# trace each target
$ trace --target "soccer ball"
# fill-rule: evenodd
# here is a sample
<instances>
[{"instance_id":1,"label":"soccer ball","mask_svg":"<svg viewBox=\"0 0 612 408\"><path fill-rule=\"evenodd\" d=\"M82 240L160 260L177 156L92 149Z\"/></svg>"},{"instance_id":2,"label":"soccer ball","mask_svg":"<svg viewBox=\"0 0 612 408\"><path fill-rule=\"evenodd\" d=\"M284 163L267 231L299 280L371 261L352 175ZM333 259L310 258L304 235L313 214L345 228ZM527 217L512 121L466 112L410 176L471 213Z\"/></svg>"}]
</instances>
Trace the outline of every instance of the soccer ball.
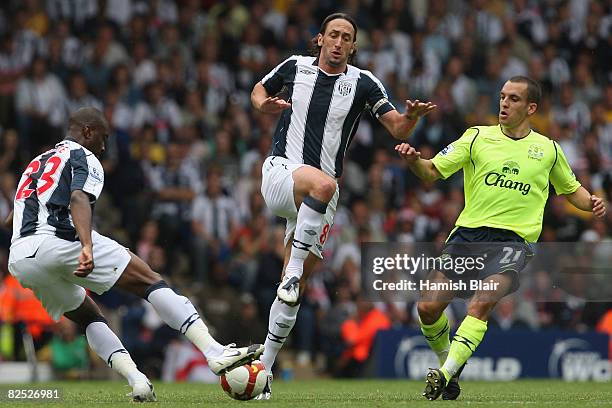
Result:
<instances>
[{"instance_id":1,"label":"soccer ball","mask_svg":"<svg viewBox=\"0 0 612 408\"><path fill-rule=\"evenodd\" d=\"M236 368L220 376L220 383L223 390L232 398L238 400L249 400L259 395L263 390L266 384L267 379L267 375L265 367L261 361L256 360L251 363Z\"/></svg>"}]
</instances>

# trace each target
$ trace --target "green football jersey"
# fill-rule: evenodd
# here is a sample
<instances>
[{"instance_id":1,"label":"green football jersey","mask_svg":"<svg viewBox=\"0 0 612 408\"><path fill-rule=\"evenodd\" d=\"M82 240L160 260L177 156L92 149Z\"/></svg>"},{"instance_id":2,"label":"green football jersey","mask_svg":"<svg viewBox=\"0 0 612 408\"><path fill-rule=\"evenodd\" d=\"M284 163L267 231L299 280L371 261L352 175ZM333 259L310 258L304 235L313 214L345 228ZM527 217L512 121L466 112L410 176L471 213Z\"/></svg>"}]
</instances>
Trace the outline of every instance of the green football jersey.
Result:
<instances>
[{"instance_id":1,"label":"green football jersey","mask_svg":"<svg viewBox=\"0 0 612 408\"><path fill-rule=\"evenodd\" d=\"M499 125L495 126L478 126L467 129L461 137L446 147L431 160L444 179L460 169L464 169L465 207L456 221L456 225L471 228L486 226L514 231L528 242L536 242L541 232L544 208L549 192L549 180L558 194L569 194L574 192L580 187L559 145L550 139L532 130L526 137L516 140L503 134Z\"/></svg>"}]
</instances>

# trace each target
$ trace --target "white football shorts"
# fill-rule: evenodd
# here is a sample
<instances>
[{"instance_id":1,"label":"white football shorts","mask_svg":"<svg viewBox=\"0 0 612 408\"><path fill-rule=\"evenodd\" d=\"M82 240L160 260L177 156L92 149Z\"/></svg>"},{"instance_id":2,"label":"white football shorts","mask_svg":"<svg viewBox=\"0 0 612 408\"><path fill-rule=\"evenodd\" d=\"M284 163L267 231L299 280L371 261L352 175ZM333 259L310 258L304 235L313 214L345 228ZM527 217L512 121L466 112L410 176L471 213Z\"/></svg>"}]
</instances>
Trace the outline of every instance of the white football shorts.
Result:
<instances>
[{"instance_id":1,"label":"white football shorts","mask_svg":"<svg viewBox=\"0 0 612 408\"><path fill-rule=\"evenodd\" d=\"M295 204L294 195L294 182L292 174L295 170L308 165L301 163L293 163L281 156L270 156L264 161L262 169L262 179L261 192L268 208L276 215L287 220L285 234L285 246L293 234L296 227L298 210ZM330 230L332 226L337 207L339 192L338 186L336 186L336 191L327 208L324 218L324 223L318 233L319 238L317 244L311 247L310 251L319 258L323 258L322 251Z\"/></svg>"},{"instance_id":2,"label":"white football shorts","mask_svg":"<svg viewBox=\"0 0 612 408\"><path fill-rule=\"evenodd\" d=\"M112 288L130 262L131 256L127 249L115 241L92 230L94 270L86 277L81 278L72 274L78 266L78 260L82 247L79 241L73 242L62 239L52 235L35 235L21 238L12 244L8 267L10 272L20 283L23 287L32 289L35 294L51 317L57 322L64 313L74 310L81 305L86 295L85 287L98 294L102 294Z\"/></svg>"}]
</instances>

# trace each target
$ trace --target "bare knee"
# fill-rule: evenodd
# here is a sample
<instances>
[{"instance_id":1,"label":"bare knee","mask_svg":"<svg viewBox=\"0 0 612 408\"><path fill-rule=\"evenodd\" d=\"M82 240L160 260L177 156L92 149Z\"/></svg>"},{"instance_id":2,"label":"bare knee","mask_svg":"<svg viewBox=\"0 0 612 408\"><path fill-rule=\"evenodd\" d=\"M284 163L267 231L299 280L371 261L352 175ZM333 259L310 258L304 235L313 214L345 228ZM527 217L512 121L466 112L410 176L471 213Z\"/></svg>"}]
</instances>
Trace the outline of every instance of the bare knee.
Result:
<instances>
[{"instance_id":1,"label":"bare knee","mask_svg":"<svg viewBox=\"0 0 612 408\"><path fill-rule=\"evenodd\" d=\"M335 194L337 186L336 180L320 170L310 166L303 166L293 172L292 176L294 181L294 192L296 204L301 204L303 200L307 195L325 203L329 203Z\"/></svg>"},{"instance_id":2,"label":"bare knee","mask_svg":"<svg viewBox=\"0 0 612 408\"><path fill-rule=\"evenodd\" d=\"M438 321L443 312L445 308L445 305L439 302L427 302L419 301L417 304L417 309L421 322L428 325L432 324Z\"/></svg>"},{"instance_id":3,"label":"bare knee","mask_svg":"<svg viewBox=\"0 0 612 408\"><path fill-rule=\"evenodd\" d=\"M336 191L336 181L330 177L323 174L311 190L310 195L315 198L321 201L328 203L333 197Z\"/></svg>"}]
</instances>

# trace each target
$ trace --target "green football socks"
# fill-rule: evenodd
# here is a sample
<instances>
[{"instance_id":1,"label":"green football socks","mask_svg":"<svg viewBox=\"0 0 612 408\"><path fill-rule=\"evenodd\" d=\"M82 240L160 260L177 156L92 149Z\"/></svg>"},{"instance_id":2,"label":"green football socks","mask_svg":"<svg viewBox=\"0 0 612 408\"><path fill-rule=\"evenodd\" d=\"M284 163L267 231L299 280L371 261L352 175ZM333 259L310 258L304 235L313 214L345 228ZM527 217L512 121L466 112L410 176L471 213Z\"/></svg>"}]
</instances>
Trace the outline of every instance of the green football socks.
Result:
<instances>
[{"instance_id":1,"label":"green football socks","mask_svg":"<svg viewBox=\"0 0 612 408\"><path fill-rule=\"evenodd\" d=\"M441 365L443 365L449 352L450 346L450 329L448 319L445 313L442 313L441 317L434 323L430 325L427 325L420 321L421 330L430 347L437 356Z\"/></svg>"},{"instance_id":2,"label":"green football socks","mask_svg":"<svg viewBox=\"0 0 612 408\"><path fill-rule=\"evenodd\" d=\"M448 355L441 369L445 376L447 381L454 376L461 367L469 358L481 342L487 329L487 322L478 319L468 314L459 327L452 341Z\"/></svg>"}]
</instances>

